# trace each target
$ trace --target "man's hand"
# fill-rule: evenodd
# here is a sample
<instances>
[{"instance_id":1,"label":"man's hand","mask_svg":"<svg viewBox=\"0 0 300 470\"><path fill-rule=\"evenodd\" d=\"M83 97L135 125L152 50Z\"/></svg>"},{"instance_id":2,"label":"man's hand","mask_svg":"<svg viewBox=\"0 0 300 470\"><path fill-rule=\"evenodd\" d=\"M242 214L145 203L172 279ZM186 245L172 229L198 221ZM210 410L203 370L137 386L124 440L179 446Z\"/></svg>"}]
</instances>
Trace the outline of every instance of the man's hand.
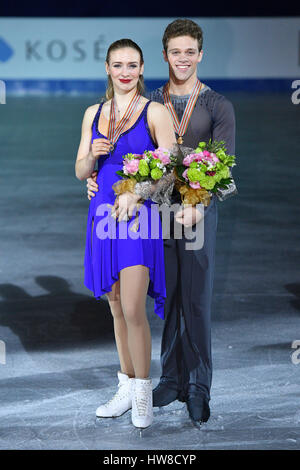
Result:
<instances>
[{"instance_id":1,"label":"man's hand","mask_svg":"<svg viewBox=\"0 0 300 470\"><path fill-rule=\"evenodd\" d=\"M129 220L132 216L134 210L140 198L140 196L130 192L125 192L116 198L111 214L115 218L120 222Z\"/></svg>"},{"instance_id":2,"label":"man's hand","mask_svg":"<svg viewBox=\"0 0 300 470\"><path fill-rule=\"evenodd\" d=\"M87 196L90 201L94 196L95 198L95 192L99 191L98 190L98 184L96 183L98 172L99 171L93 171L91 177L87 178Z\"/></svg>"},{"instance_id":3,"label":"man's hand","mask_svg":"<svg viewBox=\"0 0 300 470\"><path fill-rule=\"evenodd\" d=\"M176 213L175 220L186 227L190 227L198 223L202 219L204 214L203 214L194 207L190 206L182 208Z\"/></svg>"}]
</instances>

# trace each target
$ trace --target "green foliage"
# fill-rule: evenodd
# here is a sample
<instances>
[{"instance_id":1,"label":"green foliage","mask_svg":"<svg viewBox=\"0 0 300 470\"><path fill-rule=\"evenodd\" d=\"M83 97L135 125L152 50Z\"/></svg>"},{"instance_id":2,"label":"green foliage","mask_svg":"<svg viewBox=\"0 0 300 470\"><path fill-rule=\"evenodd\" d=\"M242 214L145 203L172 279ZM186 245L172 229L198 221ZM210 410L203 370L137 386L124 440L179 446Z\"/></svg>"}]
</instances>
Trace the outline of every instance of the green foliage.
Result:
<instances>
[{"instance_id":1,"label":"green foliage","mask_svg":"<svg viewBox=\"0 0 300 470\"><path fill-rule=\"evenodd\" d=\"M127 178L127 174L126 176L123 171L119 170L115 172L117 173L116 174L120 176L125 179Z\"/></svg>"},{"instance_id":2,"label":"green foliage","mask_svg":"<svg viewBox=\"0 0 300 470\"><path fill-rule=\"evenodd\" d=\"M199 153L205 150L210 151L208 152L216 154L220 161L222 161L225 165L230 166L234 166L236 157L233 155L227 155L227 150L225 141L212 141L212 139L210 139L208 143L203 142L199 142L199 143L195 151L195 153Z\"/></svg>"},{"instance_id":3,"label":"green foliage","mask_svg":"<svg viewBox=\"0 0 300 470\"><path fill-rule=\"evenodd\" d=\"M151 176L153 180L157 180L161 178L163 174L163 171L158 168L153 168L151 171Z\"/></svg>"}]
</instances>

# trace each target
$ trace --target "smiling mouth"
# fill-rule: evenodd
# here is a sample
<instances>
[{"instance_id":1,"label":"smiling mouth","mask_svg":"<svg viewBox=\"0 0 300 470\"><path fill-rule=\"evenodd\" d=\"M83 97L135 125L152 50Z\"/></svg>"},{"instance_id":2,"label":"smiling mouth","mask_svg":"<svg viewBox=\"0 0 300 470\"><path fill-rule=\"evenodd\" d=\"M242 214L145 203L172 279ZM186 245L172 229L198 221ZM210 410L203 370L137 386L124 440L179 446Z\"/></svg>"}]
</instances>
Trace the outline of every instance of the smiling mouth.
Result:
<instances>
[{"instance_id":1,"label":"smiling mouth","mask_svg":"<svg viewBox=\"0 0 300 470\"><path fill-rule=\"evenodd\" d=\"M123 83L128 83L132 80L128 79L121 79L119 80Z\"/></svg>"},{"instance_id":2,"label":"smiling mouth","mask_svg":"<svg viewBox=\"0 0 300 470\"><path fill-rule=\"evenodd\" d=\"M176 68L179 70L183 71L187 70L190 66L188 65L176 65Z\"/></svg>"}]
</instances>

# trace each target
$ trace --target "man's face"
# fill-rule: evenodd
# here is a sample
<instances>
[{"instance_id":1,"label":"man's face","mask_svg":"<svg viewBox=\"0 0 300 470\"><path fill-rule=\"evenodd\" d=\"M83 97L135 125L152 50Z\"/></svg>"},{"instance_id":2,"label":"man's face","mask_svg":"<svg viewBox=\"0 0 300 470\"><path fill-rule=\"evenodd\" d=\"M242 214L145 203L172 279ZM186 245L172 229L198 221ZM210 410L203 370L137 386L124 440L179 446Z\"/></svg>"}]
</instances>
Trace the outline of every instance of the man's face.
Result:
<instances>
[{"instance_id":1,"label":"man's face","mask_svg":"<svg viewBox=\"0 0 300 470\"><path fill-rule=\"evenodd\" d=\"M203 51L199 51L198 46L198 40L189 36L179 36L181 37L172 38L168 41L167 52L163 51L164 59L169 65L169 71L170 75L180 81L186 81L192 76L197 74L197 65L202 59Z\"/></svg>"}]
</instances>

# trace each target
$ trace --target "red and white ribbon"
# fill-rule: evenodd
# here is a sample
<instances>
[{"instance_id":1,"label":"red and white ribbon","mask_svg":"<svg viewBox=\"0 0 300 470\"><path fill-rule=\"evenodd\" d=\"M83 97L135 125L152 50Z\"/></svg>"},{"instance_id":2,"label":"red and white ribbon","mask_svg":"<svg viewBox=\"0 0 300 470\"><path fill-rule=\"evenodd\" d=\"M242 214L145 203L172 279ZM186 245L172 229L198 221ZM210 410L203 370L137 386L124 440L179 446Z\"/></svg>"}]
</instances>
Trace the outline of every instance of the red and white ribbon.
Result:
<instances>
[{"instance_id":1,"label":"red and white ribbon","mask_svg":"<svg viewBox=\"0 0 300 470\"><path fill-rule=\"evenodd\" d=\"M169 90L169 82L164 87L163 93L164 103L167 108L171 114L175 131L179 136L179 140L184 135L187 129L192 113L200 92L202 85L198 78L193 89L190 97L185 108L181 121L179 123L179 120L173 105L171 101Z\"/></svg>"},{"instance_id":2,"label":"red and white ribbon","mask_svg":"<svg viewBox=\"0 0 300 470\"><path fill-rule=\"evenodd\" d=\"M113 97L111 101L110 114L108 132L108 139L114 144L118 139L135 112L141 97L137 90L129 104L122 118L116 127L116 122L115 101Z\"/></svg>"}]
</instances>

